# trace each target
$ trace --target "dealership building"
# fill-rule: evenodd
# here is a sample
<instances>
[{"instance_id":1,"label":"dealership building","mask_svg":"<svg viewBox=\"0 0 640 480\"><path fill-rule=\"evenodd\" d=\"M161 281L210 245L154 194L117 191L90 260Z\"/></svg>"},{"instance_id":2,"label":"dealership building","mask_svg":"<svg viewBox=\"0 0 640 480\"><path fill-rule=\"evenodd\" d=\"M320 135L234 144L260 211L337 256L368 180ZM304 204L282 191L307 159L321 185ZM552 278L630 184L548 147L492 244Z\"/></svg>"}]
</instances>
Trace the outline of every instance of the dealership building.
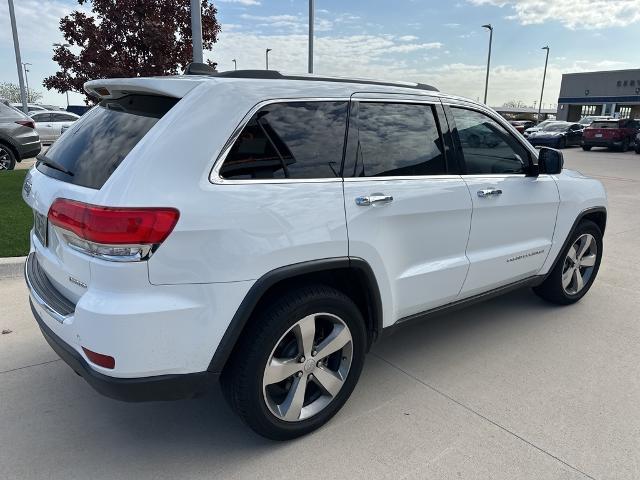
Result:
<instances>
[{"instance_id":1,"label":"dealership building","mask_svg":"<svg viewBox=\"0 0 640 480\"><path fill-rule=\"evenodd\" d=\"M577 121L582 117L588 115L608 115L623 118L640 118L640 69L563 74L557 112L557 120Z\"/></svg>"}]
</instances>

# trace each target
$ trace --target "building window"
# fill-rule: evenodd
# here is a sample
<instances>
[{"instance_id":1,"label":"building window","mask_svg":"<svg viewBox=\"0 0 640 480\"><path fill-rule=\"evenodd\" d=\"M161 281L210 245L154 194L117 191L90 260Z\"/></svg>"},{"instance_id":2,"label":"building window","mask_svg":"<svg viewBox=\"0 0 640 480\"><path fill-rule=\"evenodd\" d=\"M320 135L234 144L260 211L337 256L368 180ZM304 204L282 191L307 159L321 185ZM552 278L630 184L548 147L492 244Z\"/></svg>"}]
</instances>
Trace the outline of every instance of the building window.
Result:
<instances>
[{"instance_id":1,"label":"building window","mask_svg":"<svg viewBox=\"0 0 640 480\"><path fill-rule=\"evenodd\" d=\"M597 114L598 105L583 105L581 111L581 115L584 116L594 115Z\"/></svg>"},{"instance_id":2,"label":"building window","mask_svg":"<svg viewBox=\"0 0 640 480\"><path fill-rule=\"evenodd\" d=\"M620 107L619 112L619 117L622 118L630 118L631 114L631 107L626 106L624 107Z\"/></svg>"}]
</instances>

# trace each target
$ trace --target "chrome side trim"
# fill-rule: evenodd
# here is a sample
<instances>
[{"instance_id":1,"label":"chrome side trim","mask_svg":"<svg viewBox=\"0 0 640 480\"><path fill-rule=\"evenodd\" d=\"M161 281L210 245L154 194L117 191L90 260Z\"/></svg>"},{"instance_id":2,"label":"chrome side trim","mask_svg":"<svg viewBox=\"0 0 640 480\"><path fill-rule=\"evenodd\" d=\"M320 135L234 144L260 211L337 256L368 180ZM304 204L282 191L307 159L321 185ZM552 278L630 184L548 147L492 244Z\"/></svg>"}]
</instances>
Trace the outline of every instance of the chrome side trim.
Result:
<instances>
[{"instance_id":1,"label":"chrome side trim","mask_svg":"<svg viewBox=\"0 0 640 480\"><path fill-rule=\"evenodd\" d=\"M41 293L36 289L34 280L31 276L30 270L31 270L33 262L38 262L35 258L35 252L31 252L25 261L24 276L31 298L53 318L58 322L62 324L69 318L72 316L73 312L69 313L59 312L44 299Z\"/></svg>"},{"instance_id":2,"label":"chrome side trim","mask_svg":"<svg viewBox=\"0 0 640 480\"><path fill-rule=\"evenodd\" d=\"M235 180L225 179L220 176L220 170L230 151L247 124L256 112L265 106L277 103L320 102L324 102L328 101L335 102L342 101L347 102L351 101L349 97L311 97L309 98L302 97L298 98L281 98L265 100L254 105L243 118L226 143L215 161L209 176L209 181L214 184L223 185L233 185L254 184L258 183L267 184L300 183L318 183L341 182L342 178L336 177L305 179L269 179L247 180Z\"/></svg>"}]
</instances>

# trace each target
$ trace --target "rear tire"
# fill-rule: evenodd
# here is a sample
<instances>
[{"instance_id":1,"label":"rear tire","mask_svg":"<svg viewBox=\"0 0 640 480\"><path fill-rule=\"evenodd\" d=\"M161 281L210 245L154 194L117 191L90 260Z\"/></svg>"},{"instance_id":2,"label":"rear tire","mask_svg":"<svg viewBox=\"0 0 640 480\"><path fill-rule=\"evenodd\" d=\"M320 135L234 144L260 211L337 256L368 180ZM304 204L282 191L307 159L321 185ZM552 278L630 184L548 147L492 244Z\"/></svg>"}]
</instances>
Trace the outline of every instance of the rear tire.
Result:
<instances>
[{"instance_id":1,"label":"rear tire","mask_svg":"<svg viewBox=\"0 0 640 480\"><path fill-rule=\"evenodd\" d=\"M363 366L366 348L366 331L361 313L352 300L339 291L325 285L311 285L291 291L277 298L256 314L250 327L243 332L241 339L221 377L223 391L231 407L249 427L262 436L276 440L289 440L314 431L330 420L346 402L355 387ZM332 353L326 354L337 347L341 347Z\"/></svg>"},{"instance_id":2,"label":"rear tire","mask_svg":"<svg viewBox=\"0 0 640 480\"><path fill-rule=\"evenodd\" d=\"M582 148L585 151L591 151L592 147L591 146L587 146L583 145Z\"/></svg>"},{"instance_id":3,"label":"rear tire","mask_svg":"<svg viewBox=\"0 0 640 480\"><path fill-rule=\"evenodd\" d=\"M556 265L541 285L533 288L534 292L542 298L550 302L561 305L566 305L574 303L581 299L588 291L596 278L600 264L603 250L602 233L599 227L593 222L589 220L583 220L574 231L568 244L560 254Z\"/></svg>"},{"instance_id":4,"label":"rear tire","mask_svg":"<svg viewBox=\"0 0 640 480\"><path fill-rule=\"evenodd\" d=\"M16 158L11 148L4 144L0 144L0 170L14 170L16 162Z\"/></svg>"}]
</instances>

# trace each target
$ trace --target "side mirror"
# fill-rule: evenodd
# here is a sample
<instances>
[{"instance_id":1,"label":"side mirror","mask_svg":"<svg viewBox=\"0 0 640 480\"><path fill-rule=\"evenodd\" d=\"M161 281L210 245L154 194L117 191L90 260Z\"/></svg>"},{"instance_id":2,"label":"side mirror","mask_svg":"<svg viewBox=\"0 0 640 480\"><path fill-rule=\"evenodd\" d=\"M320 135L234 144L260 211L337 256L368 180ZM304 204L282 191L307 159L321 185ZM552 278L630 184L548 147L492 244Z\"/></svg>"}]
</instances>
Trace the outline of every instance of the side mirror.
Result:
<instances>
[{"instance_id":1,"label":"side mirror","mask_svg":"<svg viewBox=\"0 0 640 480\"><path fill-rule=\"evenodd\" d=\"M539 152L538 163L540 173L552 174L558 174L562 171L564 163L563 153L558 150L546 147L542 147Z\"/></svg>"}]
</instances>

